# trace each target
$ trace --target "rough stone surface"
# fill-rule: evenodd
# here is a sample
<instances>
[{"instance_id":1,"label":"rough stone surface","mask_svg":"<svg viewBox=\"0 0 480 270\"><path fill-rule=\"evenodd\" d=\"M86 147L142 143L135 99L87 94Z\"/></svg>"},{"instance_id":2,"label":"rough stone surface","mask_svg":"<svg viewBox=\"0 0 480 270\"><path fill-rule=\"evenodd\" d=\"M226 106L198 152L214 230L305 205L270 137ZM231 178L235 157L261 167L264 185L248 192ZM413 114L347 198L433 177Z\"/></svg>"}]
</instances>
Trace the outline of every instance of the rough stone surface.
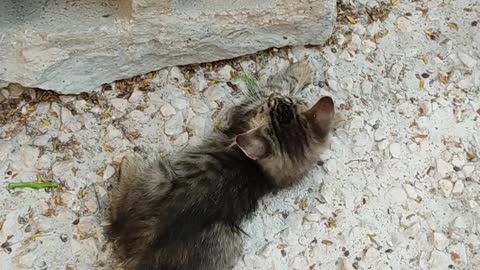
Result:
<instances>
[{"instance_id":1,"label":"rough stone surface","mask_svg":"<svg viewBox=\"0 0 480 270\"><path fill-rule=\"evenodd\" d=\"M98 1L90 0L79 3L63 0L58 1L36 2L22 5L15 1L0 1L0 8L0 80L19 83L25 86L56 90L62 93L90 92L104 83L145 73L168 66L207 62L236 57L272 47L281 47L289 45L321 44L331 35L336 15L336 0L325 0L293 2L289 0L242 0L238 1L228 0L140 0Z\"/></svg>"}]
</instances>

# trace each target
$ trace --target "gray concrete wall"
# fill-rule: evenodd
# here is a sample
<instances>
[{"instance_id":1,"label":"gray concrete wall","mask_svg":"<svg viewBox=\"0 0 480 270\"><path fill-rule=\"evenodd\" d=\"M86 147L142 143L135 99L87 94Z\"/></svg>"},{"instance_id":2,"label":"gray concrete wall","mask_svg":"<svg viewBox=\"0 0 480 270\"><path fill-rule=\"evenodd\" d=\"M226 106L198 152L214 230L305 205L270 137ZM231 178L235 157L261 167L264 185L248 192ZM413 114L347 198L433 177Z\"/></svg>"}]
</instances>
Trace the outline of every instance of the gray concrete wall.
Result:
<instances>
[{"instance_id":1,"label":"gray concrete wall","mask_svg":"<svg viewBox=\"0 0 480 270\"><path fill-rule=\"evenodd\" d=\"M322 44L331 34L335 20L336 12L336 0L303 0L299 1L285 0L84 0L80 1L62 0L2 0L0 4L0 80L19 83L25 86L56 90L62 93L75 93L91 91L102 84L159 69L167 66L206 62L236 57L272 47L306 44Z\"/></svg>"}]
</instances>

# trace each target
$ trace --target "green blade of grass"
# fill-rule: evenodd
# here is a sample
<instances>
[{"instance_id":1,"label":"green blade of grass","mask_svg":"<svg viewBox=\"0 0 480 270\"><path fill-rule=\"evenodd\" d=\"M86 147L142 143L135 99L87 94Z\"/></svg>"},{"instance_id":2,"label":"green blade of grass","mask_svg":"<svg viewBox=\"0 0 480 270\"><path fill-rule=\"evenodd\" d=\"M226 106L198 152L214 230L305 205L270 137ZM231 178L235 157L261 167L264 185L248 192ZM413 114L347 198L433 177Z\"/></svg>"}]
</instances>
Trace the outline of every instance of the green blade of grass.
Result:
<instances>
[{"instance_id":1,"label":"green blade of grass","mask_svg":"<svg viewBox=\"0 0 480 270\"><path fill-rule=\"evenodd\" d=\"M51 182L44 183L40 182L20 182L18 183L9 183L7 187L10 189L23 188L41 189L48 188L53 188L55 189L59 187L59 185L55 183Z\"/></svg>"}]
</instances>

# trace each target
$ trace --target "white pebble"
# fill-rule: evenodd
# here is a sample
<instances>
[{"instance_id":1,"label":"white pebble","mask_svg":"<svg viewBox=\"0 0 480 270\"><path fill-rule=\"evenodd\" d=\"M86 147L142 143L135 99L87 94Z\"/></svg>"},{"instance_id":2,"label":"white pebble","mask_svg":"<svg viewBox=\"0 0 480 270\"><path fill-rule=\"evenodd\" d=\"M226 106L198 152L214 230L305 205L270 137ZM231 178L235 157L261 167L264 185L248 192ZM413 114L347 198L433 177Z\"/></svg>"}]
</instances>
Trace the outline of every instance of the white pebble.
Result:
<instances>
[{"instance_id":1,"label":"white pebble","mask_svg":"<svg viewBox=\"0 0 480 270\"><path fill-rule=\"evenodd\" d=\"M391 203L397 204L401 204L405 202L407 198L407 195L405 190L399 187L393 187L387 191L384 196L385 200L389 201Z\"/></svg>"},{"instance_id":2,"label":"white pebble","mask_svg":"<svg viewBox=\"0 0 480 270\"><path fill-rule=\"evenodd\" d=\"M451 263L449 255L445 253L435 250L433 251L432 251L431 255L428 261L429 265L429 270L443 270L448 269L448 265L452 264Z\"/></svg>"},{"instance_id":3,"label":"white pebble","mask_svg":"<svg viewBox=\"0 0 480 270\"><path fill-rule=\"evenodd\" d=\"M80 122L73 116L70 110L64 107L63 107L61 113L62 111L62 122L64 127L66 131L72 132L76 132L80 130L82 126Z\"/></svg>"},{"instance_id":4,"label":"white pebble","mask_svg":"<svg viewBox=\"0 0 480 270\"><path fill-rule=\"evenodd\" d=\"M37 161L35 167L36 169L41 170L45 170L50 168L52 163L52 161L49 155L42 155Z\"/></svg>"},{"instance_id":5,"label":"white pebble","mask_svg":"<svg viewBox=\"0 0 480 270\"><path fill-rule=\"evenodd\" d=\"M453 224L452 224L454 229L461 230L465 230L468 226L467 222L463 216L459 216L454 220Z\"/></svg>"},{"instance_id":6,"label":"white pebble","mask_svg":"<svg viewBox=\"0 0 480 270\"><path fill-rule=\"evenodd\" d=\"M454 185L452 192L454 195L458 195L463 193L464 187L463 181L459 180L457 180Z\"/></svg>"},{"instance_id":7,"label":"white pebble","mask_svg":"<svg viewBox=\"0 0 480 270\"><path fill-rule=\"evenodd\" d=\"M447 247L449 243L449 239L442 233L438 232L434 232L433 237L433 243L434 247L438 250L443 250Z\"/></svg>"},{"instance_id":8,"label":"white pebble","mask_svg":"<svg viewBox=\"0 0 480 270\"><path fill-rule=\"evenodd\" d=\"M209 108L202 100L198 99L194 98L196 99L193 99L191 105L193 110L196 112L201 114L206 113L209 111Z\"/></svg>"},{"instance_id":9,"label":"white pebble","mask_svg":"<svg viewBox=\"0 0 480 270\"><path fill-rule=\"evenodd\" d=\"M415 187L409 184L403 184L403 187L405 191L407 194L408 198L415 200L418 198L418 195L416 191Z\"/></svg>"},{"instance_id":10,"label":"white pebble","mask_svg":"<svg viewBox=\"0 0 480 270\"><path fill-rule=\"evenodd\" d=\"M112 177L115 173L115 167L114 169L111 165L107 165L103 173L103 180L107 180Z\"/></svg>"},{"instance_id":11,"label":"white pebble","mask_svg":"<svg viewBox=\"0 0 480 270\"><path fill-rule=\"evenodd\" d=\"M226 89L225 89L219 84L213 84L205 90L203 94L206 99L210 101L215 101L224 99L226 93Z\"/></svg>"},{"instance_id":12,"label":"white pebble","mask_svg":"<svg viewBox=\"0 0 480 270\"><path fill-rule=\"evenodd\" d=\"M22 162L26 169L27 168L33 168L33 167L35 164L40 153L40 151L38 148L34 147L27 146L21 149L20 156Z\"/></svg>"},{"instance_id":13,"label":"white pebble","mask_svg":"<svg viewBox=\"0 0 480 270\"><path fill-rule=\"evenodd\" d=\"M188 143L189 137L187 132L183 132L174 140L173 145L176 146L182 146Z\"/></svg>"},{"instance_id":14,"label":"white pebble","mask_svg":"<svg viewBox=\"0 0 480 270\"><path fill-rule=\"evenodd\" d=\"M420 109L422 114L427 116L431 115L433 108L432 110L432 106L431 102L425 101L426 102L421 102L419 105Z\"/></svg>"},{"instance_id":15,"label":"white pebble","mask_svg":"<svg viewBox=\"0 0 480 270\"><path fill-rule=\"evenodd\" d=\"M411 21L404 17L399 17L397 20L396 25L397 23L397 29L401 31L402 32L412 32L415 28Z\"/></svg>"},{"instance_id":16,"label":"white pebble","mask_svg":"<svg viewBox=\"0 0 480 270\"><path fill-rule=\"evenodd\" d=\"M350 262L349 263L348 259L343 257L343 258L340 259L339 268L339 270L354 270L354 268Z\"/></svg>"},{"instance_id":17,"label":"white pebble","mask_svg":"<svg viewBox=\"0 0 480 270\"><path fill-rule=\"evenodd\" d=\"M457 167L462 168L465 164L466 161L465 158L464 158L459 155L454 155L452 159L452 165Z\"/></svg>"},{"instance_id":18,"label":"white pebble","mask_svg":"<svg viewBox=\"0 0 480 270\"><path fill-rule=\"evenodd\" d=\"M117 110L123 113L126 112L126 111L128 107L128 101L122 98L115 98L111 100L110 99L110 104Z\"/></svg>"},{"instance_id":19,"label":"white pebble","mask_svg":"<svg viewBox=\"0 0 480 270\"><path fill-rule=\"evenodd\" d=\"M83 216L85 217L81 217L77 226L78 230L85 235L92 235L96 233L97 228L99 225L99 224L96 217L92 216Z\"/></svg>"},{"instance_id":20,"label":"white pebble","mask_svg":"<svg viewBox=\"0 0 480 270\"><path fill-rule=\"evenodd\" d=\"M128 100L128 102L132 103L136 103L140 101L141 100L143 96L143 92L138 90L135 90L130 96Z\"/></svg>"},{"instance_id":21,"label":"white pebble","mask_svg":"<svg viewBox=\"0 0 480 270\"><path fill-rule=\"evenodd\" d=\"M366 95L370 95L372 91L373 87L373 85L370 81L366 80L364 80L361 85L362 91L363 94Z\"/></svg>"},{"instance_id":22,"label":"white pebble","mask_svg":"<svg viewBox=\"0 0 480 270\"><path fill-rule=\"evenodd\" d=\"M180 134L183 130L183 125L184 119L182 114L180 112L173 116L173 117L166 121L165 126L165 133L168 135L176 135Z\"/></svg>"},{"instance_id":23,"label":"white pebble","mask_svg":"<svg viewBox=\"0 0 480 270\"><path fill-rule=\"evenodd\" d=\"M471 165L468 165L463 167L463 171L466 177L471 177L475 169L475 167Z\"/></svg>"},{"instance_id":24,"label":"white pebble","mask_svg":"<svg viewBox=\"0 0 480 270\"><path fill-rule=\"evenodd\" d=\"M353 79L350 77L343 79L341 83L341 87L346 90L349 91L351 91L353 89L354 83Z\"/></svg>"},{"instance_id":25,"label":"white pebble","mask_svg":"<svg viewBox=\"0 0 480 270\"><path fill-rule=\"evenodd\" d=\"M449 176L453 171L453 166L442 159L438 159L436 162L436 171L439 177L443 178Z\"/></svg>"},{"instance_id":26,"label":"white pebble","mask_svg":"<svg viewBox=\"0 0 480 270\"><path fill-rule=\"evenodd\" d=\"M459 52L458 55L459 58L462 63L466 66L470 68L472 68L476 66L477 62L477 60L473 58L469 55L465 53L461 52Z\"/></svg>"},{"instance_id":27,"label":"white pebble","mask_svg":"<svg viewBox=\"0 0 480 270\"><path fill-rule=\"evenodd\" d=\"M292 267L292 269L298 269L298 270L302 269L306 269L308 267L308 263L306 257L302 256L296 256L293 260L291 264L290 263L290 267Z\"/></svg>"},{"instance_id":28,"label":"white pebble","mask_svg":"<svg viewBox=\"0 0 480 270\"><path fill-rule=\"evenodd\" d=\"M203 136L205 131L205 119L199 116L194 116L189 122L188 126L191 130L193 134L199 136Z\"/></svg>"},{"instance_id":29,"label":"white pebble","mask_svg":"<svg viewBox=\"0 0 480 270\"><path fill-rule=\"evenodd\" d=\"M76 96L72 95L60 95L59 97L60 101L64 103L68 103L73 101L76 100Z\"/></svg>"},{"instance_id":30,"label":"white pebble","mask_svg":"<svg viewBox=\"0 0 480 270\"><path fill-rule=\"evenodd\" d=\"M188 103L185 99L181 98L174 98L176 99L172 100L171 104L177 109L182 110L188 107Z\"/></svg>"},{"instance_id":31,"label":"white pebble","mask_svg":"<svg viewBox=\"0 0 480 270\"><path fill-rule=\"evenodd\" d=\"M168 78L171 82L176 83L180 83L180 84L184 82L185 80L184 76L181 71L177 66L173 66L175 67L171 67L168 73Z\"/></svg>"},{"instance_id":32,"label":"white pebble","mask_svg":"<svg viewBox=\"0 0 480 270\"><path fill-rule=\"evenodd\" d=\"M164 117L168 117L175 114L176 112L175 108L171 105L167 103L161 106L160 111Z\"/></svg>"},{"instance_id":33,"label":"white pebble","mask_svg":"<svg viewBox=\"0 0 480 270\"><path fill-rule=\"evenodd\" d=\"M332 79L328 79L327 82L328 87L333 90L336 91L337 91L341 88L340 87L337 81L336 81Z\"/></svg>"},{"instance_id":34,"label":"white pebble","mask_svg":"<svg viewBox=\"0 0 480 270\"><path fill-rule=\"evenodd\" d=\"M439 183L440 188L444 194L446 198L450 196L453 189L453 185L451 181L444 179L442 180L440 180Z\"/></svg>"},{"instance_id":35,"label":"white pebble","mask_svg":"<svg viewBox=\"0 0 480 270\"><path fill-rule=\"evenodd\" d=\"M224 79L228 81L229 80L231 79L231 72L235 71L230 65L226 65L219 70L218 69L218 74Z\"/></svg>"},{"instance_id":36,"label":"white pebble","mask_svg":"<svg viewBox=\"0 0 480 270\"><path fill-rule=\"evenodd\" d=\"M401 158L402 156L402 146L398 143L391 143L389 149L391 154L393 158Z\"/></svg>"},{"instance_id":37,"label":"white pebble","mask_svg":"<svg viewBox=\"0 0 480 270\"><path fill-rule=\"evenodd\" d=\"M362 260L365 264L370 265L377 261L379 256L380 256L380 252L375 248L374 247L370 247L365 253L364 258L363 256Z\"/></svg>"}]
</instances>

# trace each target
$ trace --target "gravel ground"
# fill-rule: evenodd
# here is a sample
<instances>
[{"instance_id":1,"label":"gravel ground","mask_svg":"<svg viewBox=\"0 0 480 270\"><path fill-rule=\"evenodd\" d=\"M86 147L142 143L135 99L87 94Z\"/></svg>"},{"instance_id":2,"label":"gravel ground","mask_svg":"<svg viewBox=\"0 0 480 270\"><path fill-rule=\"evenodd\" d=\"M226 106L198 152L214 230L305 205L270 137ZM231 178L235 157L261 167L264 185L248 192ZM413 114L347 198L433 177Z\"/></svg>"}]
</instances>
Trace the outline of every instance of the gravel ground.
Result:
<instances>
[{"instance_id":1,"label":"gravel ground","mask_svg":"<svg viewBox=\"0 0 480 270\"><path fill-rule=\"evenodd\" d=\"M260 202L260 211L244 225L246 232L244 254L235 269L344 269L480 269L480 53L479 1L416 1L394 0L385 4L364 0L340 4L337 30L325 46L276 49L230 61L194 66L169 68L106 86L94 94L66 96L12 86L0 91L0 238L0 269L109 269L112 259L103 229L109 193L120 160L128 151L137 151L149 157L174 154L190 144L195 144L222 123L222 111L232 105L236 91L255 79L261 81L290 62L308 58L317 71L315 83L302 94L312 102L321 95L331 95L335 100L340 121L333 133L331 149L323 155L322 160L300 186L269 196ZM55 190L7 189L6 184L25 181L51 181L62 184Z\"/></svg>"}]
</instances>

